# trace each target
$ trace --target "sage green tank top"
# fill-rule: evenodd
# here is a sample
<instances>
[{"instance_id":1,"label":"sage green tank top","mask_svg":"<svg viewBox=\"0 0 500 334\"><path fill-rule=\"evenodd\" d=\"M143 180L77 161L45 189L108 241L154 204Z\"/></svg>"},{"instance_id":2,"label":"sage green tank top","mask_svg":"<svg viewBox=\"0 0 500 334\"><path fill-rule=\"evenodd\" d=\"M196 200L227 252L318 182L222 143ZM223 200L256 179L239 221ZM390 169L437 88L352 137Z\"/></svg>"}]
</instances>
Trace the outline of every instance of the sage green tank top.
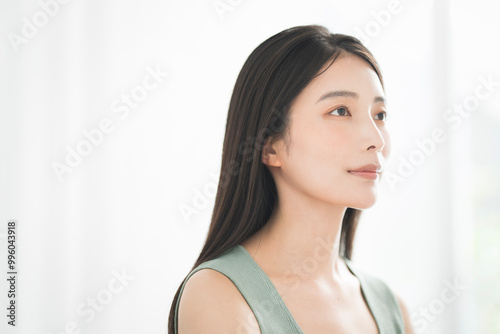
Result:
<instances>
[{"instance_id":1,"label":"sage green tank top","mask_svg":"<svg viewBox=\"0 0 500 334\"><path fill-rule=\"evenodd\" d=\"M183 282L175 310L174 326L176 334L178 333L177 323L179 302L186 282L195 272L205 268L213 269L225 275L233 282L247 302L256 318L262 334L305 334L294 319L277 290L267 275L253 259L246 249L240 244L211 260L204 262L192 270ZM380 279L358 269L351 261L344 257L345 262L350 271L359 279L362 293L375 320L380 334L404 334L404 322L401 310L394 295L386 284Z\"/></svg>"}]
</instances>

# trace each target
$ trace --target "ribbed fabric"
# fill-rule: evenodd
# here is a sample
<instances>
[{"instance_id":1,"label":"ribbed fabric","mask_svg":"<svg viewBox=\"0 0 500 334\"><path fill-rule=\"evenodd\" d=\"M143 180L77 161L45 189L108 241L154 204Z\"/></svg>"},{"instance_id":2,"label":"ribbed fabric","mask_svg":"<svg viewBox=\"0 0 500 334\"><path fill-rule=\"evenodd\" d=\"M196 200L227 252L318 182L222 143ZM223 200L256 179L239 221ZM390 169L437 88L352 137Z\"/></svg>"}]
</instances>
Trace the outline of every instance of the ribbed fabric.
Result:
<instances>
[{"instance_id":1,"label":"ribbed fabric","mask_svg":"<svg viewBox=\"0 0 500 334\"><path fill-rule=\"evenodd\" d=\"M298 325L281 297L269 278L242 245L238 245L214 259L204 262L190 272L183 283L176 306L174 320L175 334L177 334L177 322L179 301L187 281L193 274L202 269L209 268L218 271L230 279L238 289L252 310L258 322L262 334L305 334ZM400 307L388 286L381 280L365 273L356 268L348 259L344 258L348 268L359 279L362 292L378 326L379 334L404 334L404 323Z\"/></svg>"},{"instance_id":2,"label":"ribbed fabric","mask_svg":"<svg viewBox=\"0 0 500 334\"><path fill-rule=\"evenodd\" d=\"M401 309L394 295L385 282L378 278L358 269L357 266L348 259L344 257L345 262L350 271L359 279L363 295L373 316L375 319L380 334L404 334L404 321Z\"/></svg>"}]
</instances>

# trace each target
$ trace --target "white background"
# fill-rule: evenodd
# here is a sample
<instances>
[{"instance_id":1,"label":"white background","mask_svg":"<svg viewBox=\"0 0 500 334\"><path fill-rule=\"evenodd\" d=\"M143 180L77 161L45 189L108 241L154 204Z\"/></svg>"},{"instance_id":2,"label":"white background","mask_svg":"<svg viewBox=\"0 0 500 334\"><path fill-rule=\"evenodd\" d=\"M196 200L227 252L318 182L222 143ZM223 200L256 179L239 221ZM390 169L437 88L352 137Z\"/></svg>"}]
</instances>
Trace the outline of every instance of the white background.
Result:
<instances>
[{"instance_id":1,"label":"white background","mask_svg":"<svg viewBox=\"0 0 500 334\"><path fill-rule=\"evenodd\" d=\"M237 75L251 51L269 37L290 26L321 23L335 33L366 34L364 41L381 65L391 115L392 154L387 170L397 173L406 160L418 161L399 183L384 183L377 205L365 212L357 233L353 259L362 268L384 279L407 303L418 333L500 333L499 247L500 239L500 137L500 59L498 10L487 0L465 1L411 0L391 1L248 1L244 0L164 1L71 0L55 8L52 1L0 1L0 260L4 278L7 274L7 221L18 221L17 264L18 273L16 328L7 325L7 281L0 280L1 333L165 333L172 296L198 256L210 223L229 101ZM105 118L113 127L70 171L58 177L53 164L65 164L69 151L85 144L84 131L96 130ZM138 92L150 69L166 73L130 113L116 112L123 95ZM418 143L428 141L439 127L447 137L424 154ZM475 99L476 87L489 77L495 84L485 99ZM443 302L442 292L454 283L464 288L451 295L454 302ZM467 113L459 117L452 108L470 102ZM197 206L196 213L186 217L180 210ZM228 11L217 11L213 4L225 4ZM127 277L116 281L117 272Z\"/></svg>"}]
</instances>

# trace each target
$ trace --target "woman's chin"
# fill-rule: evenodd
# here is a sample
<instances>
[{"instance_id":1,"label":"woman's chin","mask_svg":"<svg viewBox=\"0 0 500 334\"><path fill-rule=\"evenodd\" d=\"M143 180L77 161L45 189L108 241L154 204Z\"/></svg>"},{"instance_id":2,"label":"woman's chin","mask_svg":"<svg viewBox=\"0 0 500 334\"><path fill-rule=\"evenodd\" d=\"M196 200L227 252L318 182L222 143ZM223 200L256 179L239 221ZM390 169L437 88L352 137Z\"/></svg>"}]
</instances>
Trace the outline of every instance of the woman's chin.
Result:
<instances>
[{"instance_id":1,"label":"woman's chin","mask_svg":"<svg viewBox=\"0 0 500 334\"><path fill-rule=\"evenodd\" d=\"M368 209L374 206L376 202L376 198L375 197L361 201L359 200L353 203L349 207L360 210L363 210Z\"/></svg>"}]
</instances>

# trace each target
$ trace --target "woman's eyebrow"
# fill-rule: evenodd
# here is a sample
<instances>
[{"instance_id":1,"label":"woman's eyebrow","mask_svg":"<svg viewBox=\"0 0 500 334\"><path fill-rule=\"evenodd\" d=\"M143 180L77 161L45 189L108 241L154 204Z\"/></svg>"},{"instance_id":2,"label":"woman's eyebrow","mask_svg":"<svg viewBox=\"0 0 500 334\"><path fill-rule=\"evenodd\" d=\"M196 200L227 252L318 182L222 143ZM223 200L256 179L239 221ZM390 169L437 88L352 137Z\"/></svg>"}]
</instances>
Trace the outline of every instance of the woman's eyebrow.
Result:
<instances>
[{"instance_id":1,"label":"woman's eyebrow","mask_svg":"<svg viewBox=\"0 0 500 334\"><path fill-rule=\"evenodd\" d=\"M356 99L359 99L359 94L355 92L351 91L348 91L342 90L340 91L329 91L322 95L316 102L317 103L318 103L323 100L338 97L348 97ZM385 97L380 96L376 96L373 101L374 103L381 102L385 103L386 101Z\"/></svg>"}]
</instances>

